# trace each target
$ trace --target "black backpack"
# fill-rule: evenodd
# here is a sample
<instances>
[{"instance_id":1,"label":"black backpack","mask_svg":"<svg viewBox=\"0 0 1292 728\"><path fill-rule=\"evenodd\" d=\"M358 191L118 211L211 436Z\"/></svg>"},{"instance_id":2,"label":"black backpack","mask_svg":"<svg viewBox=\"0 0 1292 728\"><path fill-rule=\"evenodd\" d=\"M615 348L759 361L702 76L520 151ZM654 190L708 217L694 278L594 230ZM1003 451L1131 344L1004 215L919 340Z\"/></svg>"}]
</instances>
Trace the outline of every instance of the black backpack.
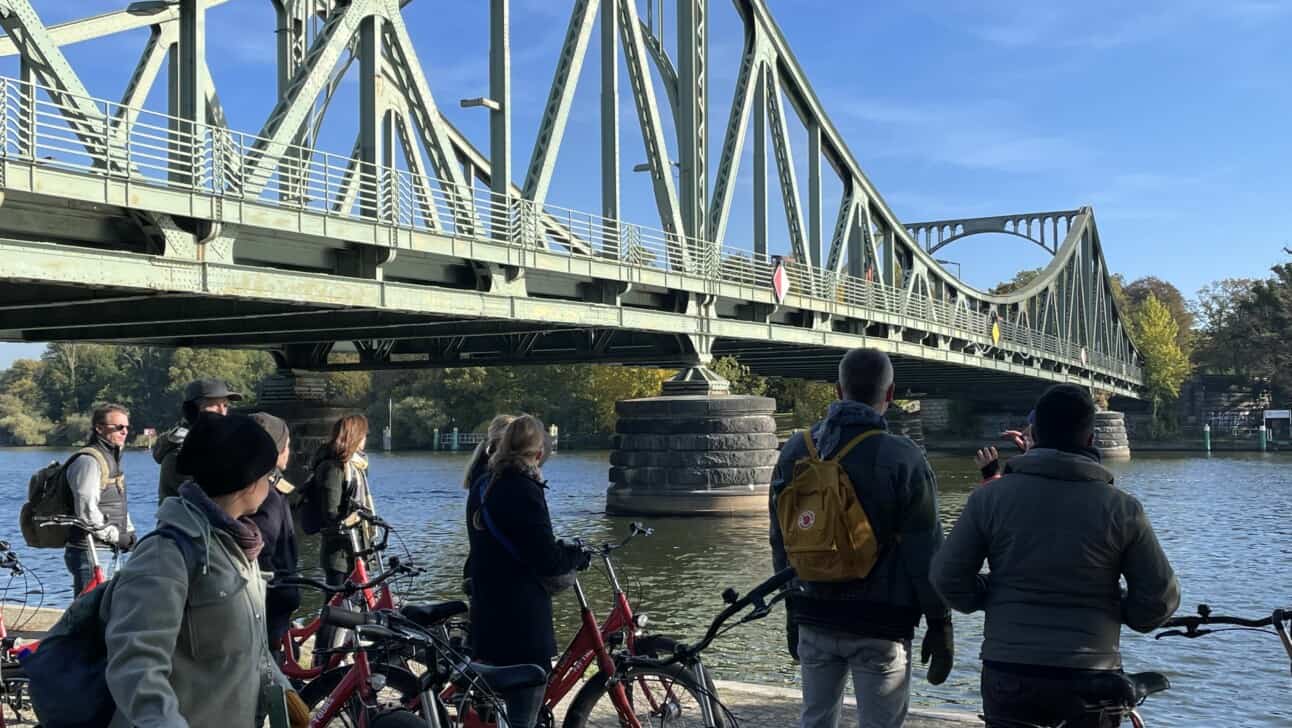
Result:
<instances>
[{"instance_id":1,"label":"black backpack","mask_svg":"<svg viewBox=\"0 0 1292 728\"><path fill-rule=\"evenodd\" d=\"M88 593L78 596L35 649L22 654L20 661L29 681L28 690L33 709L43 728L78 728L86 726L106 726L111 722L117 707L106 683L106 664L105 623L101 613L103 601L116 580L109 580ZM179 547L192 581L201 571L205 557L198 545L186 534L172 526L164 525L142 537L139 542L159 535L170 539Z\"/></svg>"},{"instance_id":2,"label":"black backpack","mask_svg":"<svg viewBox=\"0 0 1292 728\"><path fill-rule=\"evenodd\" d=\"M296 522L300 524L303 533L310 535L316 535L322 531L324 523L322 497L315 470L310 475L303 484L297 487L297 491L300 495L300 499L296 509L295 516Z\"/></svg>"}]
</instances>

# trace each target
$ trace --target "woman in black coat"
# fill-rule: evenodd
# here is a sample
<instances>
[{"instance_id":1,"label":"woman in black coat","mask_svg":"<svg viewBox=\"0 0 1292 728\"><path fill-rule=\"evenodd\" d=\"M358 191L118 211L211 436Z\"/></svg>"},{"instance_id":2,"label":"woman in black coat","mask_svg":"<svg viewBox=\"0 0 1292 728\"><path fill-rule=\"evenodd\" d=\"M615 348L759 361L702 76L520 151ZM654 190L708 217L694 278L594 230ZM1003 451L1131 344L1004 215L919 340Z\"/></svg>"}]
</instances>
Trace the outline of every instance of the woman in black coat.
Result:
<instances>
[{"instance_id":1,"label":"woman in black coat","mask_svg":"<svg viewBox=\"0 0 1292 728\"><path fill-rule=\"evenodd\" d=\"M470 548L467 571L471 584L471 636L474 659L495 665L534 664L550 670L552 657L558 653L552 621L552 600L542 580L588 566L589 558L579 547L562 543L554 537L544 493L546 486L539 468L549 451L545 428L539 419L523 414L507 426L490 461L490 477L478 480L468 497L467 520ZM507 696L509 723L517 728L529 728L535 724L542 702L543 688Z\"/></svg>"}]
</instances>

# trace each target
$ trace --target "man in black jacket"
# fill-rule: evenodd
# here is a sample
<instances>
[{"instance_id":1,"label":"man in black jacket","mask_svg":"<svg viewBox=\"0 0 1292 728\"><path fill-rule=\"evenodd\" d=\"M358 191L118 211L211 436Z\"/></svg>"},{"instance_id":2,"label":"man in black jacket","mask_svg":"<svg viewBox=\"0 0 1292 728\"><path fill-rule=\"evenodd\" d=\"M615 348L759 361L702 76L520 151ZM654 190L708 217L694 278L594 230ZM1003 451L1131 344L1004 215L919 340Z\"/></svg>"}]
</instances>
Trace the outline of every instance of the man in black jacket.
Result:
<instances>
[{"instance_id":1,"label":"man in black jacket","mask_svg":"<svg viewBox=\"0 0 1292 728\"><path fill-rule=\"evenodd\" d=\"M830 459L848 443L869 430L880 430L848 451L840 461L873 528L879 548L878 560L864 579L841 582L802 582L803 592L791 601L790 649L801 662L803 701L801 728L835 728L848 672L852 673L861 726L876 728L901 727L908 711L911 667L911 640L922 615L928 624L921 652L932 684L940 684L948 676L953 658L951 616L928 580L928 566L943 537L937 506L937 483L921 449L907 438L890 434L883 416L894 396L893 368L886 354L872 349L852 349L840 362L837 388L840 400L832 404L826 417L809 432L821 458ZM793 480L795 463L809 455L802 432L786 442L773 475L770 499L772 557L777 571L789 565L777 515L777 497Z\"/></svg>"},{"instance_id":2,"label":"man in black jacket","mask_svg":"<svg viewBox=\"0 0 1292 728\"><path fill-rule=\"evenodd\" d=\"M1082 708L1078 694L1121 668L1119 641L1122 624L1144 633L1156 628L1174 612L1180 602L1179 585L1139 501L1113 485L1113 475L1099 463L1099 453L1092 448L1095 406L1085 387L1064 384L1049 388L1035 408L1035 447L1005 463L1005 475L973 491L947 541L933 562L933 583L948 604L960 612L986 611L982 680L983 707L990 726L1018 721L1048 725L1063 719L1074 728L1116 726L1120 719L1073 715ZM978 573L986 559L991 573ZM1127 584L1124 593L1118 583L1123 576Z\"/></svg>"}]
</instances>

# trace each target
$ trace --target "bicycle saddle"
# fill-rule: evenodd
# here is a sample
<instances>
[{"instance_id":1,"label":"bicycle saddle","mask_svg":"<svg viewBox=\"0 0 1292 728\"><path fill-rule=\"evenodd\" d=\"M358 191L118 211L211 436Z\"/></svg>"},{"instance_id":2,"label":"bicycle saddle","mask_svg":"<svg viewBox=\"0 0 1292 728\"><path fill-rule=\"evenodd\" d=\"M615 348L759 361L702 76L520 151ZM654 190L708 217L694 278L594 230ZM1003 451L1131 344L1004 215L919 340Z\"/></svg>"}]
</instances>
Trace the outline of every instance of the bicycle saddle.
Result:
<instances>
[{"instance_id":1,"label":"bicycle saddle","mask_svg":"<svg viewBox=\"0 0 1292 728\"><path fill-rule=\"evenodd\" d=\"M521 689L541 686L546 684L547 680L546 670L536 665L491 666L472 662L465 676L472 674L478 676L491 691L502 694Z\"/></svg>"},{"instance_id":2,"label":"bicycle saddle","mask_svg":"<svg viewBox=\"0 0 1292 728\"><path fill-rule=\"evenodd\" d=\"M1170 684L1166 677L1158 673L1149 672L1130 674L1111 672L1107 674L1089 678L1080 691L1080 696L1087 709L1116 708L1128 708L1136 706L1149 695L1169 688Z\"/></svg>"},{"instance_id":3,"label":"bicycle saddle","mask_svg":"<svg viewBox=\"0 0 1292 728\"><path fill-rule=\"evenodd\" d=\"M468 605L461 601L449 601L424 605L406 605L399 610L403 616L423 627L428 627L436 625L448 619L464 613L468 611Z\"/></svg>"}]
</instances>

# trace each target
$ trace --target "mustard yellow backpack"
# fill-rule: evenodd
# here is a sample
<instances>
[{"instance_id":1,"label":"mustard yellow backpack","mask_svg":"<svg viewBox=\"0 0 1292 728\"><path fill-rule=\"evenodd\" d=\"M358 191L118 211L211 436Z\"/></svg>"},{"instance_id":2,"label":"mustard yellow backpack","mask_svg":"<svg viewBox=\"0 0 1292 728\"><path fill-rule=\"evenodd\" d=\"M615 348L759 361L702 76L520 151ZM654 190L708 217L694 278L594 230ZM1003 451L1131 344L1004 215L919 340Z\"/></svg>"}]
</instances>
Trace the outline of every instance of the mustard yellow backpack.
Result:
<instances>
[{"instance_id":1,"label":"mustard yellow backpack","mask_svg":"<svg viewBox=\"0 0 1292 728\"><path fill-rule=\"evenodd\" d=\"M863 432L847 443L830 459L821 459L809 429L803 433L808 455L796 461L790 482L777 496L776 510L787 559L802 581L837 582L861 579L869 574L878 559L879 546L872 526L840 461L855 447L868 438L883 431L877 429Z\"/></svg>"}]
</instances>

